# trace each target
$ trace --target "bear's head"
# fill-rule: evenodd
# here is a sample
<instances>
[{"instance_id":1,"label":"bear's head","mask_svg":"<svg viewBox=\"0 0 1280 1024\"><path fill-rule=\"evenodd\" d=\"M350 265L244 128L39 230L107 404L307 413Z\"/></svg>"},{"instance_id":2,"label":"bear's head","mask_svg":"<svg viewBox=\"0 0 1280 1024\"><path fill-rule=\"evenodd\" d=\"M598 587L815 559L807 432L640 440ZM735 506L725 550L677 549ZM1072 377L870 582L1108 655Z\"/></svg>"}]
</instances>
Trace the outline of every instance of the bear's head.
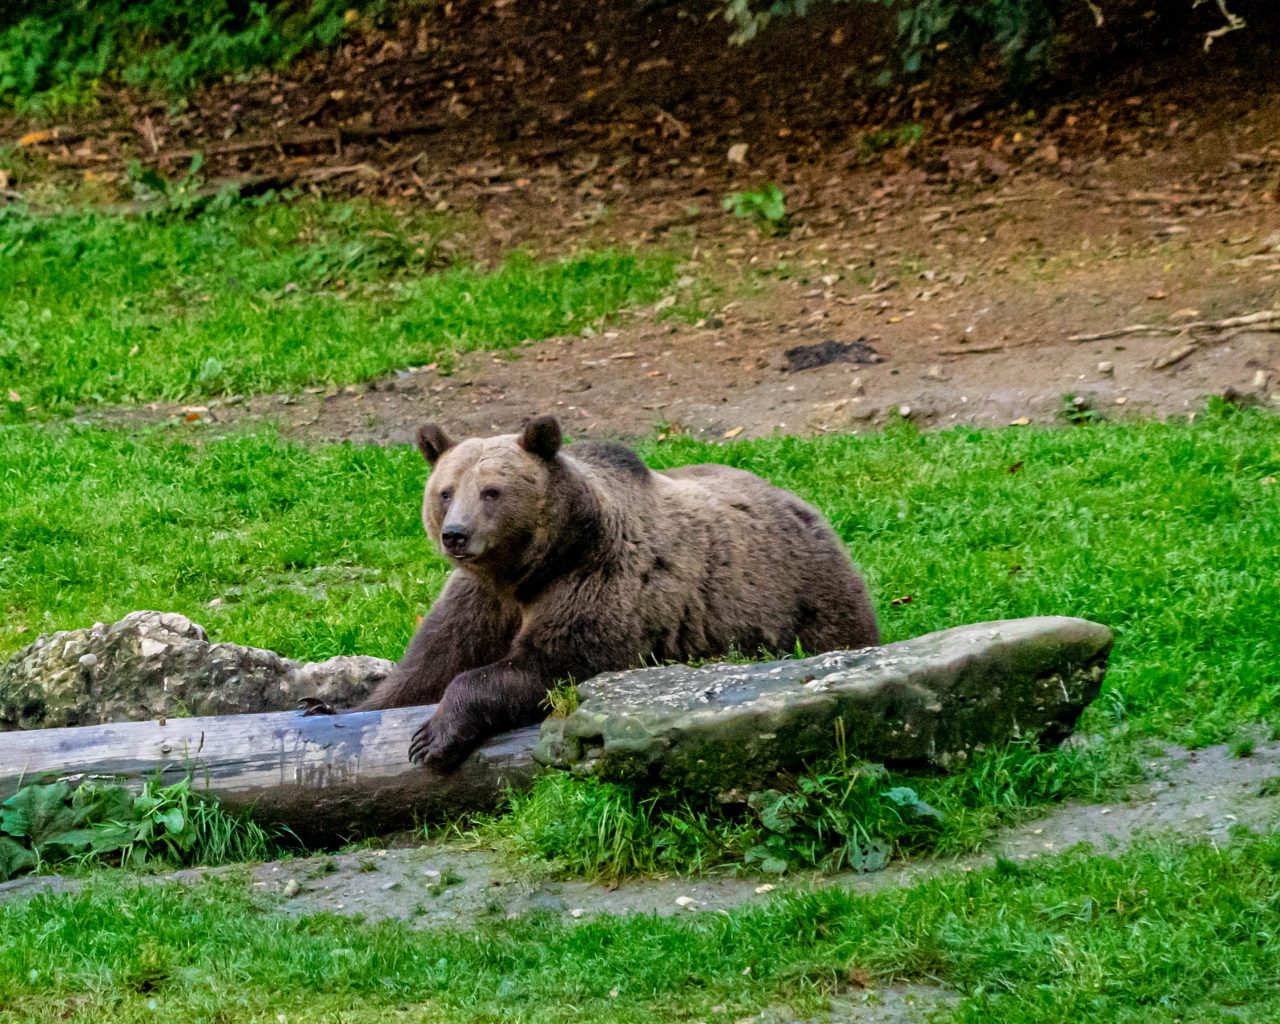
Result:
<instances>
[{"instance_id":1,"label":"bear's head","mask_svg":"<svg viewBox=\"0 0 1280 1024\"><path fill-rule=\"evenodd\" d=\"M560 427L555 417L546 416L527 420L520 433L453 442L437 424L426 424L417 432L417 445L432 468L424 493L423 522L428 535L454 564L476 571L502 575L504 567L521 565L527 552L543 547L549 525L548 507L561 439Z\"/></svg>"}]
</instances>

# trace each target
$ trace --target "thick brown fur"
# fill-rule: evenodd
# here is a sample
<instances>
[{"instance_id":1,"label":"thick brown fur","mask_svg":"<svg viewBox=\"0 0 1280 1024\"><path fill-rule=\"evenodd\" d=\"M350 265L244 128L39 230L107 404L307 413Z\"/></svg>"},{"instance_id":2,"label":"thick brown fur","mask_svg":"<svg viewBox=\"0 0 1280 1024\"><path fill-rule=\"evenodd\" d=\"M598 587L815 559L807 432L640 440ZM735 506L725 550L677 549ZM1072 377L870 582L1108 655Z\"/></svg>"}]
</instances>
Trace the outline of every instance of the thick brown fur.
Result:
<instances>
[{"instance_id":1,"label":"thick brown fur","mask_svg":"<svg viewBox=\"0 0 1280 1024\"><path fill-rule=\"evenodd\" d=\"M748 472L719 465L696 465L655 473L624 446L583 442L561 449L559 425L549 416L530 421L521 434L453 442L434 424L419 431L418 445L433 467L424 495L423 518L427 532L455 564L455 571L394 672L361 706L361 710L439 703L436 713L417 732L410 749L411 759L451 767L488 736L541 719L547 692L558 683L640 665L722 657L731 651L788 653L799 643L808 654L878 644L878 628L867 590L834 532L810 505Z\"/></svg>"}]
</instances>

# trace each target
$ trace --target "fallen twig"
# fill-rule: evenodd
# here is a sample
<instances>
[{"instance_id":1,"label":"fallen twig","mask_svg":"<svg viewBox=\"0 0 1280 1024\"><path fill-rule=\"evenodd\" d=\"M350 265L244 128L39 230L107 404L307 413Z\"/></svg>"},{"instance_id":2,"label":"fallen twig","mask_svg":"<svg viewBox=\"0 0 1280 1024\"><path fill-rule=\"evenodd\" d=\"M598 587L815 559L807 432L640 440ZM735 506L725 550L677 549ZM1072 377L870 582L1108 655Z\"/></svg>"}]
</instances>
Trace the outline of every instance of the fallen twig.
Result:
<instances>
[{"instance_id":1,"label":"fallen twig","mask_svg":"<svg viewBox=\"0 0 1280 1024\"><path fill-rule=\"evenodd\" d=\"M148 158L148 162L164 162L193 159L198 152L207 155L222 155L251 152L264 149L312 146L329 143L338 148L345 142L407 135L436 133L445 129L447 122L435 119L397 123L372 127L348 126L273 134L245 139L232 139L211 143L200 149L166 151Z\"/></svg>"},{"instance_id":2,"label":"fallen twig","mask_svg":"<svg viewBox=\"0 0 1280 1024\"><path fill-rule=\"evenodd\" d=\"M1218 332L1248 328L1270 331L1280 331L1280 310L1265 310L1214 321L1195 321L1180 325L1157 325L1137 324L1096 333L1072 335L1067 339L1076 342L1088 342L1101 341L1136 334L1194 334L1198 332Z\"/></svg>"},{"instance_id":3,"label":"fallen twig","mask_svg":"<svg viewBox=\"0 0 1280 1024\"><path fill-rule=\"evenodd\" d=\"M999 352L1005 350L1006 346L1003 344L992 344L961 348L944 349L938 350L938 355L949 356L963 356Z\"/></svg>"},{"instance_id":4,"label":"fallen twig","mask_svg":"<svg viewBox=\"0 0 1280 1024\"><path fill-rule=\"evenodd\" d=\"M1195 352L1199 346L1196 342L1191 342L1175 349L1156 359L1152 364L1152 368L1156 370L1164 369L1174 365L1185 359Z\"/></svg>"}]
</instances>

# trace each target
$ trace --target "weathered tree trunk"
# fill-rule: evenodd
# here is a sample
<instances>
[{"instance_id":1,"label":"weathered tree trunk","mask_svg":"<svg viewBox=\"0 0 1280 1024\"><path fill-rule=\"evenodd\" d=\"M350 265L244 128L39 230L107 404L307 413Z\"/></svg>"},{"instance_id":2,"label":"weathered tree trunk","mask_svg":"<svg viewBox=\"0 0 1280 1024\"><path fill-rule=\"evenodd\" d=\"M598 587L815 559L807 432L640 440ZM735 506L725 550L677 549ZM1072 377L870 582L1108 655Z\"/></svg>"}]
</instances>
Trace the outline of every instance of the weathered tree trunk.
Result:
<instances>
[{"instance_id":1,"label":"weathered tree trunk","mask_svg":"<svg viewBox=\"0 0 1280 1024\"><path fill-rule=\"evenodd\" d=\"M406 758L411 735L434 710L434 706L305 718L296 712L185 718L0 734L0 795L7 795L25 783L57 776L108 776L130 783L157 776L171 783L192 774L195 786L231 807L252 807L255 821L288 826L306 842L329 846L341 840L409 828L424 819L493 806L507 788L527 787L536 767L530 755L538 734L537 726L495 737L452 774L412 766Z\"/></svg>"}]
</instances>

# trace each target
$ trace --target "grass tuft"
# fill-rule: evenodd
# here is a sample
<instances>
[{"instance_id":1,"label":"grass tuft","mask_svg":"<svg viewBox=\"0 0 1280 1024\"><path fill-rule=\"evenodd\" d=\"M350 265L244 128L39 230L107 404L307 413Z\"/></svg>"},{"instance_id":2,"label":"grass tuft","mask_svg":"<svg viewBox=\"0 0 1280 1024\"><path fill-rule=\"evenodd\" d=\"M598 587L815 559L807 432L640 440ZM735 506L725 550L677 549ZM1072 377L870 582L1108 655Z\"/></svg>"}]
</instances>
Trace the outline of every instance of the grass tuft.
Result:
<instances>
[{"instance_id":1,"label":"grass tuft","mask_svg":"<svg viewBox=\"0 0 1280 1024\"><path fill-rule=\"evenodd\" d=\"M1118 786L1141 778L1139 764L1125 744L1093 744L1040 753L1021 744L981 754L967 770L949 775L904 775L839 754L793 779L780 780L776 789L750 794L738 802L695 805L684 794L663 792L640 797L627 787L552 771L540 777L530 792L514 795L505 813L477 824L474 837L509 851L518 859L569 875L608 880L635 874L698 874L717 867L745 867L777 875L790 870L877 870L894 856L926 854L952 855L975 851L996 827L1021 820L1048 804L1072 798L1095 799Z\"/></svg>"}]
</instances>

